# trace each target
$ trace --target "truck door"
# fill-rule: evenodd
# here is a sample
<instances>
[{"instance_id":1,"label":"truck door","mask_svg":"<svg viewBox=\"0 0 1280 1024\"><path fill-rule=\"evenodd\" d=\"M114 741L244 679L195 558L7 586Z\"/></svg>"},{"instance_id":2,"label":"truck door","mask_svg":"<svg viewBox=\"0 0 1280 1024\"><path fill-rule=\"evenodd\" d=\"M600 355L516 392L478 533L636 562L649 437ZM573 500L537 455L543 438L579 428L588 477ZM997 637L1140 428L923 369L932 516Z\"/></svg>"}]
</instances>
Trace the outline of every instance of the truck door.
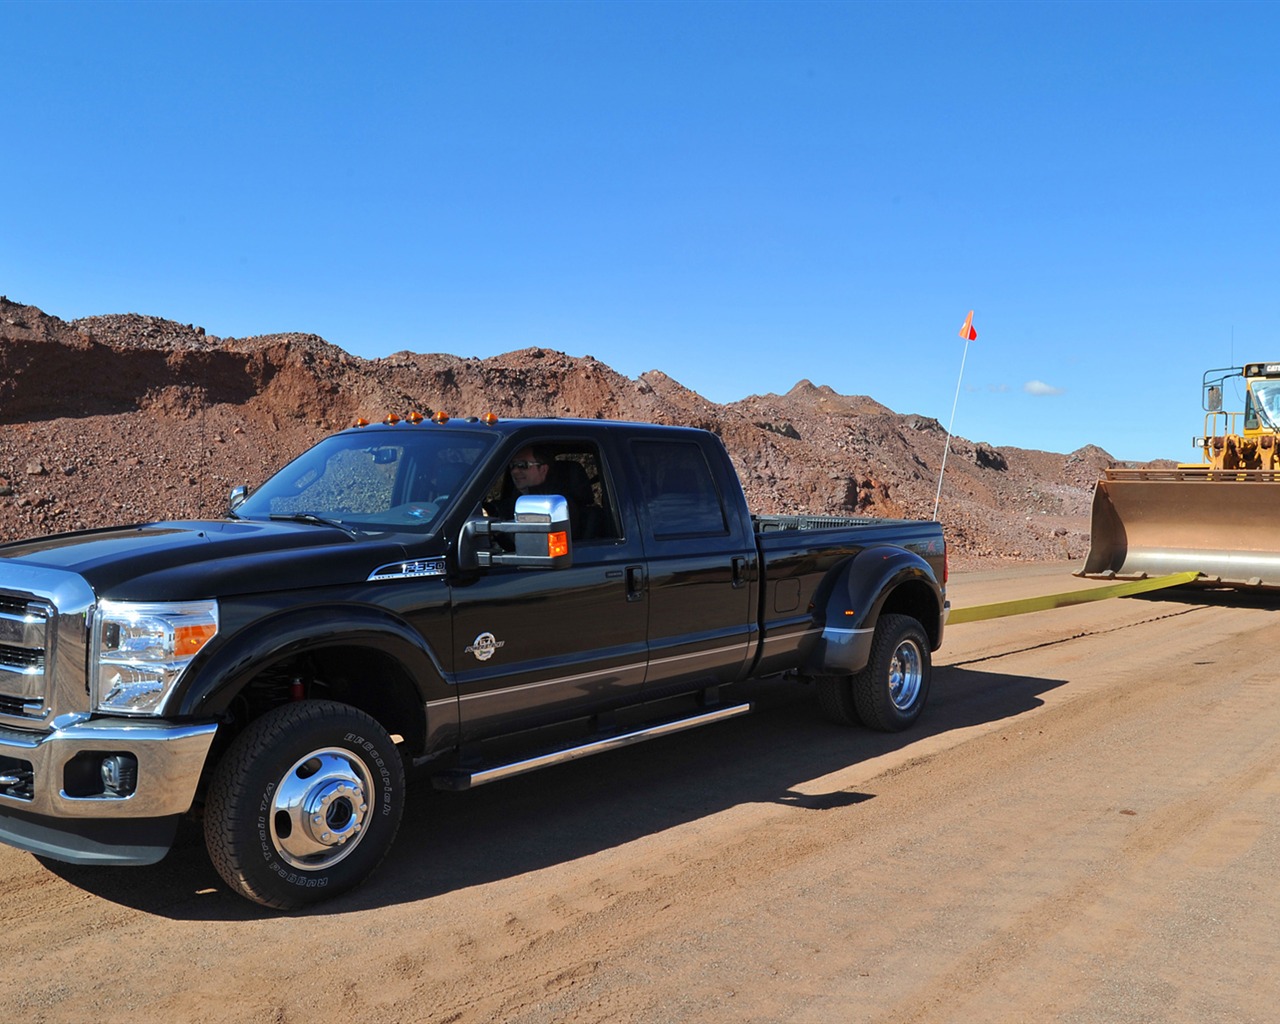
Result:
<instances>
[{"instance_id":1,"label":"truck door","mask_svg":"<svg viewBox=\"0 0 1280 1024\"><path fill-rule=\"evenodd\" d=\"M755 638L754 577L757 559L753 536L743 536L744 527L720 488L701 445L692 440L633 440L630 445L648 576L647 599L649 606L649 668L645 686L645 699L735 681L744 670Z\"/></svg>"},{"instance_id":2,"label":"truck door","mask_svg":"<svg viewBox=\"0 0 1280 1024\"><path fill-rule=\"evenodd\" d=\"M531 446L549 463L546 486L570 499L574 514L573 566L560 570L527 570L498 566L457 582L453 589L453 657L463 740L475 740L520 728L594 713L638 699L646 668L646 603L631 596L638 579L632 567L642 563L642 548L634 518L625 512L600 447L592 440L555 437ZM494 482L486 501L505 502L510 488L505 471ZM507 453L508 461L530 445L521 445Z\"/></svg>"}]
</instances>

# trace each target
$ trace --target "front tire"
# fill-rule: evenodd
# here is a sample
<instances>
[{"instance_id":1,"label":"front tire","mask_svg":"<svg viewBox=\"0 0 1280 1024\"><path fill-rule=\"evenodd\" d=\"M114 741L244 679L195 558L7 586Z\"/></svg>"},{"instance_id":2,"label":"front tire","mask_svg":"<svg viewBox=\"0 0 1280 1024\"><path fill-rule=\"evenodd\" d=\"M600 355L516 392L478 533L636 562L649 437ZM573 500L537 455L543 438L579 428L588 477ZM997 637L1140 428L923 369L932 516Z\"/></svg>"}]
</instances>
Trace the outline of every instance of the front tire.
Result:
<instances>
[{"instance_id":1,"label":"front tire","mask_svg":"<svg viewBox=\"0 0 1280 1024\"><path fill-rule=\"evenodd\" d=\"M330 898L360 885L385 857L398 830L404 804L405 779L402 761L386 730L371 717L351 707L332 701L303 701L276 708L251 723L229 748L212 777L204 815L205 841L214 867L234 891L266 907L289 910Z\"/></svg>"},{"instance_id":2,"label":"front tire","mask_svg":"<svg viewBox=\"0 0 1280 1024\"><path fill-rule=\"evenodd\" d=\"M929 644L923 628L917 620L908 616L892 613L881 616L873 637L871 653L866 668L851 677L851 691L858 718L870 728L887 732L901 731L915 722L924 708L930 687L932 666Z\"/></svg>"}]
</instances>

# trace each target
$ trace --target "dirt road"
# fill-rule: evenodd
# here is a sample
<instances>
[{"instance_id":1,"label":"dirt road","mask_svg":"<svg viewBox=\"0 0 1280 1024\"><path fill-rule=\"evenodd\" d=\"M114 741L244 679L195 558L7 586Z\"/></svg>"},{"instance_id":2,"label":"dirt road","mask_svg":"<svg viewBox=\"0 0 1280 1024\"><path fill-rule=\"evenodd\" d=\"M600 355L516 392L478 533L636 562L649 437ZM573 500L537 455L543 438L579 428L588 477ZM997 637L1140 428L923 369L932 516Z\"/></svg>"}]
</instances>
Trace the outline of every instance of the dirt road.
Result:
<instances>
[{"instance_id":1,"label":"dirt road","mask_svg":"<svg viewBox=\"0 0 1280 1024\"><path fill-rule=\"evenodd\" d=\"M308 914L272 915L227 894L193 835L155 869L50 869L23 853L0 847L0 1004L5 1022L495 1022L920 1022L1268 1022L1280 1019L1280 677L1280 598L1163 596L1125 599L952 628L939 658L929 710L913 732L889 737L822 723L806 695L774 683L754 686L759 714L459 795L417 789L393 854L366 887ZM1081 586L1061 564L953 578L955 607Z\"/></svg>"}]
</instances>

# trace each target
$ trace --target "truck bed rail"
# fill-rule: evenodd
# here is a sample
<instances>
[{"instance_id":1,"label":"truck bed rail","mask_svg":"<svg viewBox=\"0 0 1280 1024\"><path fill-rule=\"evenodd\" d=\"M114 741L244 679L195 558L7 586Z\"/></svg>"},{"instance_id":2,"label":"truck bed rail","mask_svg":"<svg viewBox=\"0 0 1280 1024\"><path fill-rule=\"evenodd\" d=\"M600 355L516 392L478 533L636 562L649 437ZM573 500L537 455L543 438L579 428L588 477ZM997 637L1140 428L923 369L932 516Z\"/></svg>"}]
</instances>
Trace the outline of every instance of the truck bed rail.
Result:
<instances>
[{"instance_id":1,"label":"truck bed rail","mask_svg":"<svg viewBox=\"0 0 1280 1024\"><path fill-rule=\"evenodd\" d=\"M850 517L791 515L753 515L752 519L757 533L774 532L788 530L813 530L867 525L886 522L886 520L869 517Z\"/></svg>"}]
</instances>

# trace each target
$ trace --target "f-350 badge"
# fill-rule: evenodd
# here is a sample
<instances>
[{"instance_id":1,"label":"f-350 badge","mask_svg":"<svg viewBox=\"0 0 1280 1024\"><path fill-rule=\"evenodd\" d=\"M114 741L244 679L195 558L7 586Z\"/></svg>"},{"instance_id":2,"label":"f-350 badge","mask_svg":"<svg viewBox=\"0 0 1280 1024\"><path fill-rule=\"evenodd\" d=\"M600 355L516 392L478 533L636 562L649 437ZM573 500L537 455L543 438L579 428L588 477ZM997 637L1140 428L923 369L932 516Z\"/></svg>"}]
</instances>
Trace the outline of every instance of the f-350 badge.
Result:
<instances>
[{"instance_id":1,"label":"f-350 badge","mask_svg":"<svg viewBox=\"0 0 1280 1024\"><path fill-rule=\"evenodd\" d=\"M505 641L497 640L492 632L484 632L476 637L473 643L465 648L465 652L473 654L479 661L488 661L498 649L505 645Z\"/></svg>"}]
</instances>

